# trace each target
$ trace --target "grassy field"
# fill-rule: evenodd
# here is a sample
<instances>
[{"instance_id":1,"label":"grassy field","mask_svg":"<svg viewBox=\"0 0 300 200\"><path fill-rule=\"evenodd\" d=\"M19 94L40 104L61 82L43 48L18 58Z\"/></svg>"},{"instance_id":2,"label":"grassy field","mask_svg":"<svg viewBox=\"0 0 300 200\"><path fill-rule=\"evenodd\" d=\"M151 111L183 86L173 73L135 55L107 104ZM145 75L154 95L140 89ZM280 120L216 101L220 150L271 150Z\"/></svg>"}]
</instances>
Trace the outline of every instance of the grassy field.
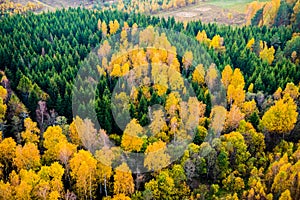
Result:
<instances>
[{"instance_id":1,"label":"grassy field","mask_svg":"<svg viewBox=\"0 0 300 200\"><path fill-rule=\"evenodd\" d=\"M211 0L205 3L209 4L214 5L227 9L234 10L234 11L244 13L246 9L247 4L252 2L254 0ZM265 2L269 0L267 0L260 0L260 2Z\"/></svg>"},{"instance_id":2,"label":"grassy field","mask_svg":"<svg viewBox=\"0 0 300 200\"><path fill-rule=\"evenodd\" d=\"M193 5L166 12L161 12L156 15L161 17L165 17L174 16L176 20L183 21L189 21L200 20L205 23L209 23L214 22L221 24L232 25L236 25L240 26L246 23L245 17L245 13L246 9L248 3L252 2L254 0L212 0L205 2L201 2L195 5ZM268 1L266 0L260 0L263 1Z\"/></svg>"}]
</instances>

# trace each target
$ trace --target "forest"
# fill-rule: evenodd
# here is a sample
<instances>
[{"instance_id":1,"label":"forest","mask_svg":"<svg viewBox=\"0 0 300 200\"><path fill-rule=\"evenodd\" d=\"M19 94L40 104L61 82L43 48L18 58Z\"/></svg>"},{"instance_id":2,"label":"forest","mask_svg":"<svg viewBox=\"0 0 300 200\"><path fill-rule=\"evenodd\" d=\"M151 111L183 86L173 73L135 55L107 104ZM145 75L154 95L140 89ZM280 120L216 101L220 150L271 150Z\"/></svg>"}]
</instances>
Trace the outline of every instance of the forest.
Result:
<instances>
[{"instance_id":1,"label":"forest","mask_svg":"<svg viewBox=\"0 0 300 200\"><path fill-rule=\"evenodd\" d=\"M0 199L43 199L48 200L69 199L139 200L150 199L215 199L234 200L238 199L295 200L300 199L300 118L299 114L300 64L299 0L276 1L253 2L248 5L247 26L230 26L198 21L180 22L171 17L163 18L152 16L148 12L119 8L104 9L64 8L51 12L33 13L42 7L38 4L28 4L24 7L9 2L1 3L0 28ZM147 7L156 2L158 7L175 1L127 1L125 8L133 8L130 2ZM182 6L197 2L187 1Z\"/></svg>"}]
</instances>

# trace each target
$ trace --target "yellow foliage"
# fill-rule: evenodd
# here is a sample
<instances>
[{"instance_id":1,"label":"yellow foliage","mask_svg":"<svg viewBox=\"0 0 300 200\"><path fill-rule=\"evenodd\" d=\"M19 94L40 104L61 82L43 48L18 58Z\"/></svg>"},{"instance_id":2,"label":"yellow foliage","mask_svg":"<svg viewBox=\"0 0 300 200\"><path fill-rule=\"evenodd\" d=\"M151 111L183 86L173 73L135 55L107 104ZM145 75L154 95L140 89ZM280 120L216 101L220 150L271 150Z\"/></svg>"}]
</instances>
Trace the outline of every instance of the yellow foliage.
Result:
<instances>
[{"instance_id":1,"label":"yellow foliage","mask_svg":"<svg viewBox=\"0 0 300 200\"><path fill-rule=\"evenodd\" d=\"M24 130L21 134L23 141L32 143L36 143L36 145L39 141L39 135L38 135L40 131L37 127L37 123L32 121L30 118L26 118L24 121L25 131Z\"/></svg>"},{"instance_id":2,"label":"yellow foliage","mask_svg":"<svg viewBox=\"0 0 300 200\"><path fill-rule=\"evenodd\" d=\"M144 131L136 119L132 119L130 122L126 127L123 134L122 139L121 145L124 150L127 151L134 151L139 152L141 149L143 145L144 141L141 137L142 137L144 133L142 132Z\"/></svg>"},{"instance_id":3,"label":"yellow foliage","mask_svg":"<svg viewBox=\"0 0 300 200\"><path fill-rule=\"evenodd\" d=\"M194 83L195 82L200 85L204 85L205 81L205 70L203 65L201 64L199 64L195 69L192 75L192 79Z\"/></svg>"},{"instance_id":4,"label":"yellow foliage","mask_svg":"<svg viewBox=\"0 0 300 200\"><path fill-rule=\"evenodd\" d=\"M286 94L290 95L290 97L292 97L295 101L299 96L299 88L295 85L293 84L295 83L287 83L285 90L283 92L284 96Z\"/></svg>"},{"instance_id":5,"label":"yellow foliage","mask_svg":"<svg viewBox=\"0 0 300 200\"><path fill-rule=\"evenodd\" d=\"M0 98L4 99L2 100L5 101L6 100L7 94L7 90L2 86L0 86Z\"/></svg>"},{"instance_id":6,"label":"yellow foliage","mask_svg":"<svg viewBox=\"0 0 300 200\"><path fill-rule=\"evenodd\" d=\"M144 162L144 166L148 168L149 170L158 171L165 167L169 164L170 160L170 156L166 153L166 143L162 141L157 141L159 142L154 142L154 143L149 145L146 150L145 153L146 156Z\"/></svg>"},{"instance_id":7,"label":"yellow foliage","mask_svg":"<svg viewBox=\"0 0 300 200\"><path fill-rule=\"evenodd\" d=\"M39 168L40 166L40 153L37 146L35 144L31 143L26 143L23 147L20 145L19 144L16 148L16 155L14 159L14 164L18 169L19 170L24 169L28 170L31 169L35 170Z\"/></svg>"},{"instance_id":8,"label":"yellow foliage","mask_svg":"<svg viewBox=\"0 0 300 200\"><path fill-rule=\"evenodd\" d=\"M131 171L127 165L126 163L123 163L115 169L114 182L114 194L123 194L127 195L128 194L132 194L134 191L134 184Z\"/></svg>"},{"instance_id":9,"label":"yellow foliage","mask_svg":"<svg viewBox=\"0 0 300 200\"><path fill-rule=\"evenodd\" d=\"M86 197L93 198L93 194L95 190L96 184L96 172L97 162L90 152L84 150L80 150L79 152L74 154L74 156L70 161L71 176L76 182L75 187L76 185L76 190L79 197L80 198Z\"/></svg>"},{"instance_id":10,"label":"yellow foliage","mask_svg":"<svg viewBox=\"0 0 300 200\"><path fill-rule=\"evenodd\" d=\"M273 46L272 45L269 49L266 44L265 46L261 52L260 51L260 55L259 53L261 59L267 61L269 65L271 65L274 59L275 50Z\"/></svg>"},{"instance_id":11,"label":"yellow foliage","mask_svg":"<svg viewBox=\"0 0 300 200\"><path fill-rule=\"evenodd\" d=\"M244 113L246 117L248 117L257 110L256 103L254 99L252 101L248 101L243 103L241 109L243 113Z\"/></svg>"},{"instance_id":12,"label":"yellow foliage","mask_svg":"<svg viewBox=\"0 0 300 200\"><path fill-rule=\"evenodd\" d=\"M251 38L248 42L246 46L247 48L253 50L253 46L255 42L255 39L253 38Z\"/></svg>"},{"instance_id":13,"label":"yellow foliage","mask_svg":"<svg viewBox=\"0 0 300 200\"><path fill-rule=\"evenodd\" d=\"M57 144L61 143L59 142L66 143L67 143L67 139L65 135L62 132L62 131L61 127L57 126L52 126L54 127L48 127L47 129L44 133L44 139L43 146L47 149L45 152L44 157L49 161L53 160L57 160L57 158L59 154L59 149L57 148Z\"/></svg>"},{"instance_id":14,"label":"yellow foliage","mask_svg":"<svg viewBox=\"0 0 300 200\"><path fill-rule=\"evenodd\" d=\"M281 99L282 95L282 89L280 86L275 92L273 95L274 99L277 100Z\"/></svg>"},{"instance_id":15,"label":"yellow foliage","mask_svg":"<svg viewBox=\"0 0 300 200\"><path fill-rule=\"evenodd\" d=\"M277 101L274 106L271 107L264 115L261 122L262 125L267 131L282 134L289 133L294 127L297 120L298 113L297 112L297 106L296 104L291 97L287 94L282 97L284 98Z\"/></svg>"},{"instance_id":16,"label":"yellow foliage","mask_svg":"<svg viewBox=\"0 0 300 200\"><path fill-rule=\"evenodd\" d=\"M251 83L248 88L248 92L251 93L253 93L254 88L254 84L252 83Z\"/></svg>"},{"instance_id":17,"label":"yellow foliage","mask_svg":"<svg viewBox=\"0 0 300 200\"><path fill-rule=\"evenodd\" d=\"M226 65L223 71L222 72L222 79L221 79L224 86L226 90L227 89L231 81L233 73L233 71L230 65Z\"/></svg>"},{"instance_id":18,"label":"yellow foliage","mask_svg":"<svg viewBox=\"0 0 300 200\"><path fill-rule=\"evenodd\" d=\"M115 196L111 199L114 200L130 200L132 199L124 194L120 193L121 194L113 195Z\"/></svg>"}]
</instances>

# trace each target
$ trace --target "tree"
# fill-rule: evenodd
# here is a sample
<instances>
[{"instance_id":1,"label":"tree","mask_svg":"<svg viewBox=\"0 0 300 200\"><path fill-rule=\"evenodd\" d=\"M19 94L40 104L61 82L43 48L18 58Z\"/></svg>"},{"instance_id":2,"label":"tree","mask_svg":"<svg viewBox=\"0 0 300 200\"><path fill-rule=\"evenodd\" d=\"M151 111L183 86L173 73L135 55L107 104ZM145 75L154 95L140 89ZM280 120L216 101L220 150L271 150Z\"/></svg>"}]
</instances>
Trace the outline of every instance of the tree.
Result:
<instances>
[{"instance_id":1,"label":"tree","mask_svg":"<svg viewBox=\"0 0 300 200\"><path fill-rule=\"evenodd\" d=\"M167 125L165 121L164 114L162 110L156 110L158 111L154 111L153 114L152 121L149 127L153 136L160 136L162 132L166 132L168 129Z\"/></svg>"},{"instance_id":2,"label":"tree","mask_svg":"<svg viewBox=\"0 0 300 200\"><path fill-rule=\"evenodd\" d=\"M115 21L110 21L109 23L110 35L112 35L116 33L119 28L119 24L117 20L113 20Z\"/></svg>"},{"instance_id":3,"label":"tree","mask_svg":"<svg viewBox=\"0 0 300 200\"><path fill-rule=\"evenodd\" d=\"M102 24L100 19L98 19L97 25L97 29L100 31L102 27Z\"/></svg>"},{"instance_id":4,"label":"tree","mask_svg":"<svg viewBox=\"0 0 300 200\"><path fill-rule=\"evenodd\" d=\"M210 46L208 47L215 49L215 50L219 50L221 51L225 50L225 46L223 46L223 41L224 41L223 37L222 37L219 35L215 35L212 39L210 43Z\"/></svg>"},{"instance_id":5,"label":"tree","mask_svg":"<svg viewBox=\"0 0 300 200\"><path fill-rule=\"evenodd\" d=\"M253 46L255 43L255 39L253 38L251 38L248 42L246 46L248 48L251 50L253 50Z\"/></svg>"},{"instance_id":6,"label":"tree","mask_svg":"<svg viewBox=\"0 0 300 200\"><path fill-rule=\"evenodd\" d=\"M291 194L290 193L290 189L289 191L288 189L284 191L281 195L279 199L280 200L292 200Z\"/></svg>"},{"instance_id":7,"label":"tree","mask_svg":"<svg viewBox=\"0 0 300 200\"><path fill-rule=\"evenodd\" d=\"M223 71L222 72L222 82L225 88L227 89L231 81L233 73L233 71L230 65L226 65Z\"/></svg>"},{"instance_id":8,"label":"tree","mask_svg":"<svg viewBox=\"0 0 300 200\"><path fill-rule=\"evenodd\" d=\"M81 145L83 146L91 152L94 153L99 147L101 145L99 137L93 123L90 119L85 118L87 119L82 120L79 116L76 116L76 117L70 126L70 137L73 143L77 145Z\"/></svg>"},{"instance_id":9,"label":"tree","mask_svg":"<svg viewBox=\"0 0 300 200\"><path fill-rule=\"evenodd\" d=\"M289 94L289 96L295 100L299 97L299 88L295 85L293 84L295 83L287 83L285 90L284 89L283 94Z\"/></svg>"},{"instance_id":10,"label":"tree","mask_svg":"<svg viewBox=\"0 0 300 200\"><path fill-rule=\"evenodd\" d=\"M207 46L209 46L210 42L211 42L209 38L208 38L206 33L205 30L200 31L202 32L199 31L197 34L196 39L201 43L203 43Z\"/></svg>"},{"instance_id":11,"label":"tree","mask_svg":"<svg viewBox=\"0 0 300 200\"><path fill-rule=\"evenodd\" d=\"M150 191L154 199L169 199L173 197L174 199L175 187L174 180L173 180L168 171L163 171L159 173L159 175L155 178L157 179L152 179L152 180L145 184L145 187L146 191Z\"/></svg>"},{"instance_id":12,"label":"tree","mask_svg":"<svg viewBox=\"0 0 300 200\"><path fill-rule=\"evenodd\" d=\"M246 171L246 162L251 155L247 150L247 146L245 142L244 138L242 134L238 132L232 132L229 134L225 134L224 137L225 140L224 141L222 144L227 151L229 155L229 159L232 166L234 166L234 168L239 170L240 174L242 171L243 175Z\"/></svg>"},{"instance_id":13,"label":"tree","mask_svg":"<svg viewBox=\"0 0 300 200\"><path fill-rule=\"evenodd\" d=\"M244 89L245 83L244 78L240 70L241 69L236 68L233 73L230 83L228 87L227 94L227 98L228 102L230 105L234 104L240 106L245 100L245 93Z\"/></svg>"},{"instance_id":14,"label":"tree","mask_svg":"<svg viewBox=\"0 0 300 200\"><path fill-rule=\"evenodd\" d=\"M107 30L107 25L105 21L103 21L101 25L102 27L101 28L102 32L102 36L105 37L106 37L108 31Z\"/></svg>"},{"instance_id":15,"label":"tree","mask_svg":"<svg viewBox=\"0 0 300 200\"><path fill-rule=\"evenodd\" d=\"M27 102L29 95L29 94L31 91L33 86L31 81L28 77L27 78L24 74L21 78L17 87L17 91L18 89L22 94L26 102Z\"/></svg>"},{"instance_id":16,"label":"tree","mask_svg":"<svg viewBox=\"0 0 300 200\"><path fill-rule=\"evenodd\" d=\"M2 86L0 86L0 99L1 97L3 101L5 101L7 97L8 93L6 89Z\"/></svg>"},{"instance_id":17,"label":"tree","mask_svg":"<svg viewBox=\"0 0 300 200\"><path fill-rule=\"evenodd\" d=\"M48 125L49 125L50 116L47 109L47 105L45 101L39 101L38 104L38 106L36 110L36 115L37 121L39 124L41 135L41 138L43 138L42 136L43 136L42 134L47 126Z\"/></svg>"},{"instance_id":18,"label":"tree","mask_svg":"<svg viewBox=\"0 0 300 200\"><path fill-rule=\"evenodd\" d=\"M279 8L276 16L274 21L274 25L277 26L285 26L289 25L290 21L290 19L292 11L287 2L286 1L282 1L280 2L280 6Z\"/></svg>"},{"instance_id":19,"label":"tree","mask_svg":"<svg viewBox=\"0 0 300 200\"><path fill-rule=\"evenodd\" d=\"M3 180L0 180L0 197L1 199L6 200L13 199L13 189L10 183L9 182L5 183L4 184Z\"/></svg>"},{"instance_id":20,"label":"tree","mask_svg":"<svg viewBox=\"0 0 300 200\"><path fill-rule=\"evenodd\" d=\"M219 137L224 127L226 116L227 111L226 110L223 106L216 106L214 107L213 107L210 118L211 118L211 122L210 126L211 128L214 132L216 137Z\"/></svg>"},{"instance_id":21,"label":"tree","mask_svg":"<svg viewBox=\"0 0 300 200\"><path fill-rule=\"evenodd\" d=\"M4 101L0 96L0 123L2 124L4 121L5 115L7 110L7 106L4 102ZM3 129L2 126L1 129Z\"/></svg>"},{"instance_id":22,"label":"tree","mask_svg":"<svg viewBox=\"0 0 300 200\"><path fill-rule=\"evenodd\" d=\"M284 98L277 101L274 106L273 106L266 112L262 118L261 124L265 129L266 131L274 133L283 134L283 135L290 132L294 127L297 120L298 115L297 110L297 106L291 97L287 94L282 97Z\"/></svg>"},{"instance_id":23,"label":"tree","mask_svg":"<svg viewBox=\"0 0 300 200\"><path fill-rule=\"evenodd\" d=\"M31 143L26 143L23 147L20 145L19 144L16 148L16 155L14 159L14 164L18 169L19 170L24 169L28 170L32 169L33 170L37 170L40 166L41 165L40 160L40 153L37 146L35 144Z\"/></svg>"},{"instance_id":24,"label":"tree","mask_svg":"<svg viewBox=\"0 0 300 200\"><path fill-rule=\"evenodd\" d=\"M188 70L191 65L192 65L193 59L193 53L191 51L187 51L187 53L186 51L183 57L182 62L187 73L188 73Z\"/></svg>"},{"instance_id":25,"label":"tree","mask_svg":"<svg viewBox=\"0 0 300 200\"><path fill-rule=\"evenodd\" d=\"M143 145L144 141L142 137L144 135L143 131L144 133L143 127L141 127L136 119L132 119L129 124L127 124L122 137L122 141L121 145L124 150L127 151L134 151L139 152L141 149Z\"/></svg>"},{"instance_id":26,"label":"tree","mask_svg":"<svg viewBox=\"0 0 300 200\"><path fill-rule=\"evenodd\" d=\"M107 195L107 183L110 179L113 173L112 168L112 162L114 158L114 154L112 150L107 147L103 147L101 150L97 150L95 154L95 158L96 158L98 162L97 165L97 176L99 177L100 183L104 185L105 195L106 197Z\"/></svg>"},{"instance_id":27,"label":"tree","mask_svg":"<svg viewBox=\"0 0 300 200\"><path fill-rule=\"evenodd\" d=\"M96 184L96 174L97 162L90 152L84 150L80 150L79 152L74 154L74 156L70 161L71 176L75 182L76 190L78 197L86 199L91 199L95 196L94 195Z\"/></svg>"},{"instance_id":28,"label":"tree","mask_svg":"<svg viewBox=\"0 0 300 200\"><path fill-rule=\"evenodd\" d=\"M169 164L170 160L170 156L166 153L166 143L161 141L160 141L152 143L148 146L145 152L145 156L144 165L146 167L150 170L154 171L158 171L165 167Z\"/></svg>"},{"instance_id":29,"label":"tree","mask_svg":"<svg viewBox=\"0 0 300 200\"><path fill-rule=\"evenodd\" d=\"M227 131L231 131L237 128L241 120L243 120L245 116L236 105L233 105L228 113L227 112L225 124L225 128Z\"/></svg>"},{"instance_id":30,"label":"tree","mask_svg":"<svg viewBox=\"0 0 300 200\"><path fill-rule=\"evenodd\" d=\"M198 64L200 65L197 65L192 75L192 80L198 84L200 85L204 85L205 83L205 70L203 65L202 64Z\"/></svg>"},{"instance_id":31,"label":"tree","mask_svg":"<svg viewBox=\"0 0 300 200\"><path fill-rule=\"evenodd\" d=\"M66 136L62 134L62 130L61 127L57 126L52 126L54 127L48 127L44 134L44 140L43 145L46 150L44 155L45 159L49 162L50 161L57 160L58 158L59 150L60 150L57 145L61 142L62 143L66 143L67 141L67 140Z\"/></svg>"},{"instance_id":32,"label":"tree","mask_svg":"<svg viewBox=\"0 0 300 200\"><path fill-rule=\"evenodd\" d=\"M267 61L268 64L271 65L274 59L275 50L273 46L272 45L269 49L265 43L263 50L262 48L262 50L259 54L260 58L263 60Z\"/></svg>"},{"instance_id":33,"label":"tree","mask_svg":"<svg viewBox=\"0 0 300 200\"><path fill-rule=\"evenodd\" d=\"M1 141L0 146L1 151L0 152L0 165L2 165L4 166L4 170L5 174L3 175L8 175L8 171L12 165L14 159L16 154L16 146L17 146L15 141L11 138L6 138Z\"/></svg>"},{"instance_id":34,"label":"tree","mask_svg":"<svg viewBox=\"0 0 300 200\"><path fill-rule=\"evenodd\" d=\"M39 135L40 131L37 127L37 123L32 121L30 118L26 118L24 121L25 131L24 130L21 134L23 141L32 143L36 143L36 145L39 141Z\"/></svg>"},{"instance_id":35,"label":"tree","mask_svg":"<svg viewBox=\"0 0 300 200\"><path fill-rule=\"evenodd\" d=\"M125 194L125 195L129 194L133 194L134 190L134 184L132 176L131 171L127 165L126 163L123 163L115 169L114 182L114 194Z\"/></svg>"},{"instance_id":36,"label":"tree","mask_svg":"<svg viewBox=\"0 0 300 200\"><path fill-rule=\"evenodd\" d=\"M121 194L114 195L112 199L113 200L131 200L131 198L127 196L126 195L121 193Z\"/></svg>"}]
</instances>

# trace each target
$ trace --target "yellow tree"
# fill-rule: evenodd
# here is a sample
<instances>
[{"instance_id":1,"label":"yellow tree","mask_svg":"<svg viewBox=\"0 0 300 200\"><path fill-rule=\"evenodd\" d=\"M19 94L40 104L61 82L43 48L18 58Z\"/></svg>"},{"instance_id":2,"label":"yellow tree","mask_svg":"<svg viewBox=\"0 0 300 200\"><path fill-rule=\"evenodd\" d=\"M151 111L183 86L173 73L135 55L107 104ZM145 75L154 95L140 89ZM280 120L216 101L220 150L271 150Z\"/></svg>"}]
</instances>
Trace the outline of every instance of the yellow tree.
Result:
<instances>
[{"instance_id":1,"label":"yellow tree","mask_svg":"<svg viewBox=\"0 0 300 200\"><path fill-rule=\"evenodd\" d=\"M19 170L24 169L28 170L32 169L35 170L39 168L40 166L40 153L37 146L35 144L31 143L26 143L23 147L20 145L19 144L16 148L16 155L14 159L14 164L18 169Z\"/></svg>"},{"instance_id":2,"label":"yellow tree","mask_svg":"<svg viewBox=\"0 0 300 200\"><path fill-rule=\"evenodd\" d=\"M192 65L193 59L193 55L192 51L189 51L185 52L185 53L182 60L183 65L186 71L188 71L189 67Z\"/></svg>"},{"instance_id":3,"label":"yellow tree","mask_svg":"<svg viewBox=\"0 0 300 200\"><path fill-rule=\"evenodd\" d=\"M3 99L0 97L0 123L2 123L4 119L7 109L7 105L5 104Z\"/></svg>"},{"instance_id":4,"label":"yellow tree","mask_svg":"<svg viewBox=\"0 0 300 200\"><path fill-rule=\"evenodd\" d=\"M4 99L3 100L3 101L6 100L7 96L7 90L2 86L0 86L0 98Z\"/></svg>"},{"instance_id":5,"label":"yellow tree","mask_svg":"<svg viewBox=\"0 0 300 200\"><path fill-rule=\"evenodd\" d=\"M262 25L271 26L273 25L275 18L277 14L278 10L280 6L280 0L271 0L264 5L263 10L263 21Z\"/></svg>"},{"instance_id":6,"label":"yellow tree","mask_svg":"<svg viewBox=\"0 0 300 200\"><path fill-rule=\"evenodd\" d=\"M8 173L9 167L13 162L14 157L15 159L16 149L16 142L11 138L5 138L5 139L1 141L0 146L0 166L3 165L6 174ZM1 175L1 170L0 173Z\"/></svg>"},{"instance_id":7,"label":"yellow tree","mask_svg":"<svg viewBox=\"0 0 300 200\"><path fill-rule=\"evenodd\" d=\"M282 89L280 86L275 92L273 95L274 99L277 100L281 99L282 97Z\"/></svg>"},{"instance_id":8,"label":"yellow tree","mask_svg":"<svg viewBox=\"0 0 300 200\"><path fill-rule=\"evenodd\" d=\"M168 128L166 122L165 123L164 112L162 110L158 110L153 112L152 121L149 127L151 131L151 133L155 136L160 136L163 131L164 135Z\"/></svg>"},{"instance_id":9,"label":"yellow tree","mask_svg":"<svg viewBox=\"0 0 300 200\"><path fill-rule=\"evenodd\" d=\"M97 161L92 155L90 152L84 150L80 150L79 152L74 154L74 156L70 161L71 176L75 181L76 190L79 198L89 199L93 199L96 185L96 175Z\"/></svg>"},{"instance_id":10,"label":"yellow tree","mask_svg":"<svg viewBox=\"0 0 300 200\"><path fill-rule=\"evenodd\" d=\"M126 151L134 151L139 152L141 149L143 145L144 141L142 137L144 135L143 131L144 133L143 127L141 127L141 126L136 119L132 119L129 124L127 124L122 137L121 147Z\"/></svg>"},{"instance_id":11,"label":"yellow tree","mask_svg":"<svg viewBox=\"0 0 300 200\"><path fill-rule=\"evenodd\" d=\"M204 85L205 81L205 70L203 65L201 64L199 64L195 69L192 75L192 80L198 84L200 85Z\"/></svg>"},{"instance_id":12,"label":"yellow tree","mask_svg":"<svg viewBox=\"0 0 300 200\"><path fill-rule=\"evenodd\" d=\"M295 101L299 96L299 88L295 85L293 84L295 83L287 83L285 90L284 89L283 94L289 94Z\"/></svg>"},{"instance_id":13,"label":"yellow tree","mask_svg":"<svg viewBox=\"0 0 300 200\"><path fill-rule=\"evenodd\" d=\"M263 50L259 53L259 55L261 59L267 61L269 65L271 65L274 59L275 50L273 46L272 45L269 49L265 43Z\"/></svg>"},{"instance_id":14,"label":"yellow tree","mask_svg":"<svg viewBox=\"0 0 300 200\"><path fill-rule=\"evenodd\" d=\"M214 49L217 50L225 50L225 47L223 45L223 41L224 39L219 35L215 35L212 39L210 43L210 46L209 47Z\"/></svg>"},{"instance_id":15,"label":"yellow tree","mask_svg":"<svg viewBox=\"0 0 300 200\"><path fill-rule=\"evenodd\" d=\"M235 129L239 126L240 121L243 120L245 116L236 105L233 105L228 113L227 112L225 124L225 128L227 131L231 131Z\"/></svg>"},{"instance_id":16,"label":"yellow tree","mask_svg":"<svg viewBox=\"0 0 300 200\"><path fill-rule=\"evenodd\" d=\"M110 179L113 173L112 168L112 162L115 156L114 157L114 153L110 148L106 147L103 147L101 150L97 150L95 154L95 158L96 158L98 162L97 165L97 175L100 181L100 183L104 185L104 188L105 196L107 196L107 183ZM102 187L101 185L100 187Z\"/></svg>"},{"instance_id":17,"label":"yellow tree","mask_svg":"<svg viewBox=\"0 0 300 200\"><path fill-rule=\"evenodd\" d=\"M131 171L127 165L126 163L123 163L115 169L114 182L114 194L126 194L124 195L132 194L134 191L134 184Z\"/></svg>"},{"instance_id":18,"label":"yellow tree","mask_svg":"<svg viewBox=\"0 0 300 200\"><path fill-rule=\"evenodd\" d=\"M180 97L181 96L177 93L179 92L171 92L167 97L165 108L167 112L169 115L174 116L179 109L179 104L181 100Z\"/></svg>"},{"instance_id":19,"label":"yellow tree","mask_svg":"<svg viewBox=\"0 0 300 200\"><path fill-rule=\"evenodd\" d=\"M206 74L205 81L207 84L209 89L212 89L217 86L217 82L218 78L219 75L215 65L213 63L208 69Z\"/></svg>"},{"instance_id":20,"label":"yellow tree","mask_svg":"<svg viewBox=\"0 0 300 200\"><path fill-rule=\"evenodd\" d=\"M148 168L149 170L158 171L167 166L169 166L168 165L170 161L170 157L166 152L166 143L162 141L158 141L153 143L148 146L145 152L145 155L144 166Z\"/></svg>"},{"instance_id":21,"label":"yellow tree","mask_svg":"<svg viewBox=\"0 0 300 200\"><path fill-rule=\"evenodd\" d=\"M281 195L279 199L280 200L292 200L291 194L290 193L290 189L289 191L288 189L284 191Z\"/></svg>"},{"instance_id":22,"label":"yellow tree","mask_svg":"<svg viewBox=\"0 0 300 200\"><path fill-rule=\"evenodd\" d=\"M255 39L253 38L251 38L248 42L246 46L248 49L253 50L253 46L255 42Z\"/></svg>"},{"instance_id":23,"label":"yellow tree","mask_svg":"<svg viewBox=\"0 0 300 200\"><path fill-rule=\"evenodd\" d=\"M213 130L217 136L221 136L220 135L223 129L225 124L226 114L227 113L226 109L222 106L214 106L211 112L211 117L210 115L211 120L211 124L210 125Z\"/></svg>"},{"instance_id":24,"label":"yellow tree","mask_svg":"<svg viewBox=\"0 0 300 200\"><path fill-rule=\"evenodd\" d=\"M274 106L273 106L266 112L262 118L261 125L269 132L283 134L283 135L290 132L294 127L297 120L298 115L297 110L297 106L293 99L287 94L283 96L283 98L277 101Z\"/></svg>"},{"instance_id":25,"label":"yellow tree","mask_svg":"<svg viewBox=\"0 0 300 200\"><path fill-rule=\"evenodd\" d=\"M27 171L27 170L22 169L19 174L19 184L15 186L15 198L17 199L21 199L28 200L32 199L32 191L37 184L39 180L39 176L32 170Z\"/></svg>"},{"instance_id":26,"label":"yellow tree","mask_svg":"<svg viewBox=\"0 0 300 200\"><path fill-rule=\"evenodd\" d=\"M195 130L195 129L199 124L199 122L200 118L204 117L204 116L206 105L201 102L198 101L197 97L190 97L187 104L188 108L188 115L187 120L185 123L185 127L186 129L191 131Z\"/></svg>"},{"instance_id":27,"label":"yellow tree","mask_svg":"<svg viewBox=\"0 0 300 200\"><path fill-rule=\"evenodd\" d=\"M225 88L226 89L227 89L231 81L233 75L233 71L230 65L226 65L223 71L222 72L222 79L221 79L223 84Z\"/></svg>"},{"instance_id":28,"label":"yellow tree","mask_svg":"<svg viewBox=\"0 0 300 200\"><path fill-rule=\"evenodd\" d=\"M102 31L102 36L105 37L106 37L107 33L107 25L105 21L103 21L101 27L102 25L101 29Z\"/></svg>"},{"instance_id":29,"label":"yellow tree","mask_svg":"<svg viewBox=\"0 0 300 200\"><path fill-rule=\"evenodd\" d=\"M245 115L245 117L248 117L256 111L257 111L256 103L254 99L252 101L248 101L243 103L241 109L241 110Z\"/></svg>"},{"instance_id":30,"label":"yellow tree","mask_svg":"<svg viewBox=\"0 0 300 200\"><path fill-rule=\"evenodd\" d=\"M110 35L115 34L118 30L120 26L117 20L113 20L115 21L110 21L109 23Z\"/></svg>"},{"instance_id":31,"label":"yellow tree","mask_svg":"<svg viewBox=\"0 0 300 200\"><path fill-rule=\"evenodd\" d=\"M52 199L56 196L57 196L56 200L57 199L62 196L63 188L63 186L62 177L64 173L64 168L57 162L55 162L50 165L52 166L42 166L40 171L37 173L38 177L38 181L34 188L33 192L35 196L41 199Z\"/></svg>"},{"instance_id":32,"label":"yellow tree","mask_svg":"<svg viewBox=\"0 0 300 200\"><path fill-rule=\"evenodd\" d=\"M26 118L24 121L25 131L24 130L21 134L23 141L27 142L36 143L36 145L39 141L39 135L40 131L37 127L37 123L32 121L30 118Z\"/></svg>"},{"instance_id":33,"label":"yellow tree","mask_svg":"<svg viewBox=\"0 0 300 200\"><path fill-rule=\"evenodd\" d=\"M114 195L112 199L113 200L130 200L132 199L124 194L120 193L121 194Z\"/></svg>"},{"instance_id":34,"label":"yellow tree","mask_svg":"<svg viewBox=\"0 0 300 200\"><path fill-rule=\"evenodd\" d=\"M112 71L110 75L110 76L114 77L118 77L122 76L121 67L119 64L114 64Z\"/></svg>"},{"instance_id":35,"label":"yellow tree","mask_svg":"<svg viewBox=\"0 0 300 200\"><path fill-rule=\"evenodd\" d=\"M196 37L197 40L201 43L203 43L207 46L209 46L210 42L210 39L208 38L206 33L205 30L200 31L202 32L199 31Z\"/></svg>"},{"instance_id":36,"label":"yellow tree","mask_svg":"<svg viewBox=\"0 0 300 200\"><path fill-rule=\"evenodd\" d=\"M13 188L9 182L5 183L4 184L3 180L0 180L0 199L7 200L14 199L13 194Z\"/></svg>"},{"instance_id":37,"label":"yellow tree","mask_svg":"<svg viewBox=\"0 0 300 200\"><path fill-rule=\"evenodd\" d=\"M100 142L98 137L97 136L97 131L94 126L94 125L90 119L85 119L83 120L79 117L77 115L73 122L70 126L70 136L73 144L74 143L77 145L81 145L83 146L91 152L94 153L97 148L98 148L100 144L98 143Z\"/></svg>"},{"instance_id":38,"label":"yellow tree","mask_svg":"<svg viewBox=\"0 0 300 200\"><path fill-rule=\"evenodd\" d=\"M47 149L43 155L48 162L55 160L57 160L58 154L59 149L57 148L57 144L61 142L65 143L67 142L67 138L66 137L62 132L62 130L60 126L51 126L47 128L47 129L44 133L44 140L43 145L45 149Z\"/></svg>"},{"instance_id":39,"label":"yellow tree","mask_svg":"<svg viewBox=\"0 0 300 200\"><path fill-rule=\"evenodd\" d=\"M245 94L244 87L245 83L244 78L240 70L241 69L236 68L233 73L230 83L227 90L227 100L230 105L235 104L239 106L239 105L245 101Z\"/></svg>"}]
</instances>

